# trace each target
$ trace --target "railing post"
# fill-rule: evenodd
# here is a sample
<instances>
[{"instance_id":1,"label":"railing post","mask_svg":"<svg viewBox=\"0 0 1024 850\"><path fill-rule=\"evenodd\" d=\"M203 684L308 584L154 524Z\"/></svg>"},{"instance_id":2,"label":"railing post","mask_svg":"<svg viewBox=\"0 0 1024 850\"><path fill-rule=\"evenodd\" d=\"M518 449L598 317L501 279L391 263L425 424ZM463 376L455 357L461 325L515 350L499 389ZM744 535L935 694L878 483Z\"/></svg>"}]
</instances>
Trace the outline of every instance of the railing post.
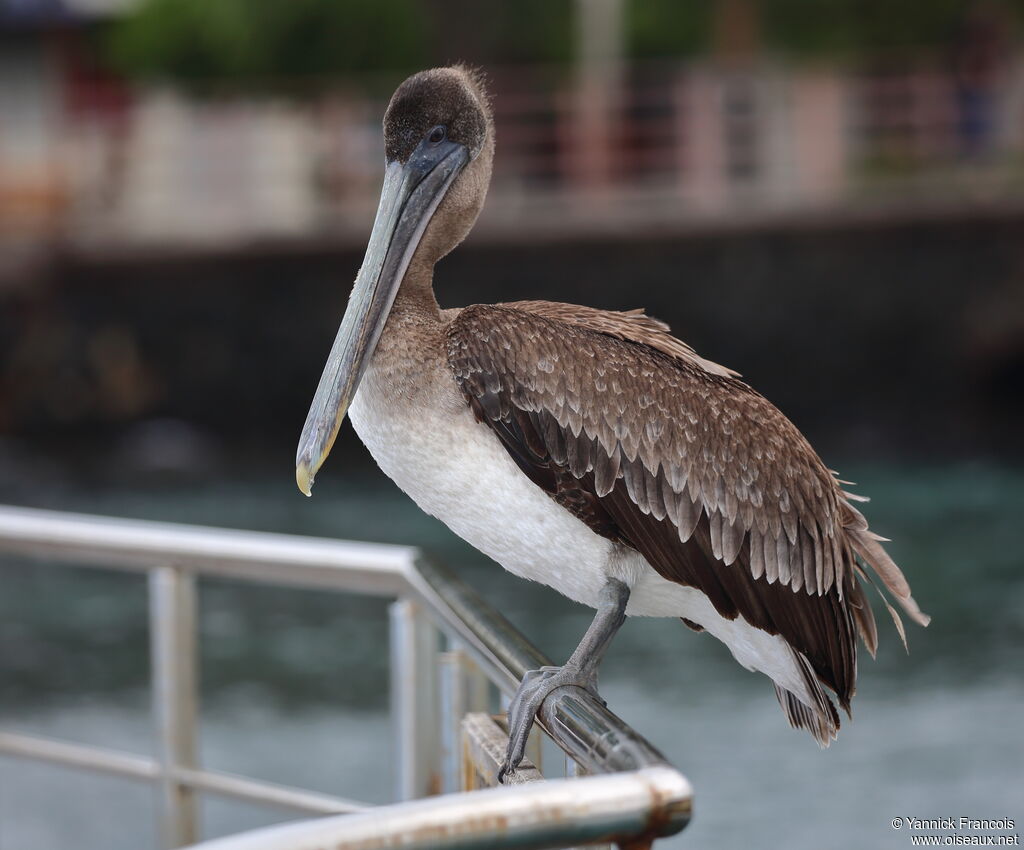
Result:
<instances>
[{"instance_id":1,"label":"railing post","mask_svg":"<svg viewBox=\"0 0 1024 850\"><path fill-rule=\"evenodd\" d=\"M445 793L463 790L462 765L462 720L469 712L487 712L489 697L489 682L472 658L461 648L440 654L439 658L442 788Z\"/></svg>"},{"instance_id":2,"label":"railing post","mask_svg":"<svg viewBox=\"0 0 1024 850\"><path fill-rule=\"evenodd\" d=\"M152 569L149 575L151 663L151 685L157 744L157 756L161 771L157 800L159 846L165 850L191 844L198 840L197 806L194 791L180 782L176 774L179 769L197 768L197 672L196 617L197 605L194 575L172 566Z\"/></svg>"},{"instance_id":3,"label":"railing post","mask_svg":"<svg viewBox=\"0 0 1024 850\"><path fill-rule=\"evenodd\" d=\"M574 105L573 164L578 187L587 197L588 204L596 199L607 201L607 193L614 176L616 138L615 134L623 104L624 3L620 0L576 0L575 9L577 28L576 56L577 60Z\"/></svg>"},{"instance_id":4,"label":"railing post","mask_svg":"<svg viewBox=\"0 0 1024 850\"><path fill-rule=\"evenodd\" d=\"M390 605L391 699L391 715L395 731L393 739L396 750L396 795L399 800L408 800L438 793L441 789L438 711L437 663L440 635L419 604L409 599L400 599Z\"/></svg>"}]
</instances>

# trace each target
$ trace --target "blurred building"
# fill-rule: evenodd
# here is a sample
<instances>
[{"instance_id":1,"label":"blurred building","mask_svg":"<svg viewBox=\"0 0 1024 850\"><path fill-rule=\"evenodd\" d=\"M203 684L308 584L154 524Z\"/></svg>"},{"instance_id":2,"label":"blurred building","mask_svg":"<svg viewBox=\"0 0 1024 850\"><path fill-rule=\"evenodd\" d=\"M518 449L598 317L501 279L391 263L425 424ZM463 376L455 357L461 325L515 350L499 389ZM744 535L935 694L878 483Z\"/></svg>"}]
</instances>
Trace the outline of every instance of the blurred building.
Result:
<instances>
[{"instance_id":1,"label":"blurred building","mask_svg":"<svg viewBox=\"0 0 1024 850\"><path fill-rule=\"evenodd\" d=\"M479 237L502 240L720 224L729 226L788 216L800 220L979 204L1017 206L1024 197L1024 55L983 21L968 22L946 52L912 52L875 66L846 61L787 64L759 48L751 1L719 0L713 50L687 61L627 61L623 54L622 16L626 0L576 0L574 63L566 66L488 67L497 113L499 149L494 187ZM120 252L242 250L254 241L278 240L290 244L345 244L362 238L372 209L382 166L378 126L393 80L355 76L326 80L273 80L260 89L223 86L202 92L176 85L131 84L103 70L88 34L131 4L123 0L4 0L0 7L0 231L7 274L18 272L20 259L44 256L55 244L72 253L114 255Z\"/></svg>"}]
</instances>

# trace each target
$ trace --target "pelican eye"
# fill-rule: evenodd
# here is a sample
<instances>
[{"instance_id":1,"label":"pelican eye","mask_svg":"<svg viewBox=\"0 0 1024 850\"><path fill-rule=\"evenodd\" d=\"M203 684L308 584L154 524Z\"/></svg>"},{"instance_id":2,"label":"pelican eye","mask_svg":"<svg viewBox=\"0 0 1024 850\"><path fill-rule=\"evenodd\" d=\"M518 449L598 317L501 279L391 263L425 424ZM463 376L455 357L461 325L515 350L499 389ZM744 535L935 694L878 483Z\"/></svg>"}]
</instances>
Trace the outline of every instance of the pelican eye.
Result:
<instances>
[{"instance_id":1,"label":"pelican eye","mask_svg":"<svg viewBox=\"0 0 1024 850\"><path fill-rule=\"evenodd\" d=\"M430 143L435 145L440 143L445 140L447 133L447 128L443 125L436 125L430 132L428 136L428 140Z\"/></svg>"}]
</instances>

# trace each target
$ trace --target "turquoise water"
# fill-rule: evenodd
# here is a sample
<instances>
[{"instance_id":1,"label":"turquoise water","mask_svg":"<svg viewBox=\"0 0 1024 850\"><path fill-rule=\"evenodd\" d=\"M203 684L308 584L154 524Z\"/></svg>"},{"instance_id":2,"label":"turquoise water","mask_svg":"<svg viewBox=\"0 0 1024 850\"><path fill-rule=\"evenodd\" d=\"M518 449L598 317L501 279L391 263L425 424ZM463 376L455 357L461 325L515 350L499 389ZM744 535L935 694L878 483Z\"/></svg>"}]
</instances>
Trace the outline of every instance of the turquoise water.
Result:
<instances>
[{"instance_id":1,"label":"turquoise water","mask_svg":"<svg viewBox=\"0 0 1024 850\"><path fill-rule=\"evenodd\" d=\"M874 529L894 539L890 551L907 572L921 606L935 618L929 630L910 628L908 657L882 611L877 610L883 643L876 662L862 655L859 695L838 742L821 752L807 736L788 729L766 679L740 669L721 645L672 621L631 620L617 638L601 675L609 705L651 739L692 779L697 793L696 819L670 847L907 848L910 835L890 828L894 816L1024 817L1024 738L1017 724L1024 698L1024 572L1018 539L1024 514L1024 471L987 463L927 467L846 463L839 468L874 500L866 508ZM383 802L390 790L385 604L366 599L206 581L201 586L203 758L210 766ZM137 576L63 568L45 570L7 560L0 569L0 723L133 750L149 752L145 587ZM340 470L324 476L312 501L297 496L286 464L279 474L255 473L240 480L132 488L64 483L35 503L108 514L424 545L458 570L554 659L568 655L589 621L588 612L541 587L511 577L456 539L375 474L356 487ZM151 847L149 792L126 783L0 759L0 849ZM207 835L272 822L277 813L213 801L203 809Z\"/></svg>"}]
</instances>

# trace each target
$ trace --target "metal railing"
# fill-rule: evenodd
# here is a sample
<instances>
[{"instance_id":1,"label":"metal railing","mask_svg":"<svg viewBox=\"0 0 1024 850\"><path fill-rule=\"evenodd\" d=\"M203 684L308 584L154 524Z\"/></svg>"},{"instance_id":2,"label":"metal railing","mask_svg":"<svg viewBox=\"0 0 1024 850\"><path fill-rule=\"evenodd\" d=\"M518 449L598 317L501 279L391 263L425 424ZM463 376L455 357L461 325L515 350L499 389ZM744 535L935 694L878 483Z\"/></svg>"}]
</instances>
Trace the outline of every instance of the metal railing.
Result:
<instances>
[{"instance_id":1,"label":"metal railing","mask_svg":"<svg viewBox=\"0 0 1024 850\"><path fill-rule=\"evenodd\" d=\"M0 756L27 758L149 782L157 788L161 847L180 847L198 840L197 794L220 795L324 817L209 842L210 849L322 847L347 848L373 838L375 847L559 847L594 841L644 842L680 831L690 818L692 791L688 782L658 751L590 694L576 687L560 687L547 698L539 717L540 726L565 753L572 773L611 774L522 784L461 794L439 793L493 785L503 743L502 732L485 712L487 682L510 696L526 670L551 663L520 632L462 581L412 548L101 517L0 506L0 552L87 566L146 572L149 583L153 709L157 742L156 758L0 730ZM383 807L202 768L198 758L196 580L209 576L395 598L390 610L391 683L398 799L410 801ZM520 779L540 778L528 763Z\"/></svg>"}]
</instances>

